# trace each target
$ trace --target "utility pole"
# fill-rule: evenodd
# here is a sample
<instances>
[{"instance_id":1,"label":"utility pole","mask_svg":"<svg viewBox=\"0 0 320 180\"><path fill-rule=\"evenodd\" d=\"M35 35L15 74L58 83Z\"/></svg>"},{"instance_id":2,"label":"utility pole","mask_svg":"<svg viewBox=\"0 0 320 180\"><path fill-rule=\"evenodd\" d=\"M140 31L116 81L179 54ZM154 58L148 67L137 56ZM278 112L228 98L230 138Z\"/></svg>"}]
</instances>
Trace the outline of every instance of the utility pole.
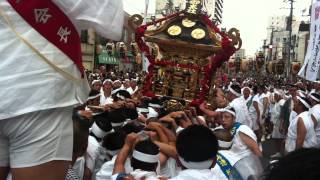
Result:
<instances>
[{"instance_id":1,"label":"utility pole","mask_svg":"<svg viewBox=\"0 0 320 180\"><path fill-rule=\"evenodd\" d=\"M290 13L288 21L288 26L289 36L288 49L287 66L287 75L288 79L290 77L291 63L291 58L292 42L292 30L293 14L293 5L294 1L293 0L289 0L290 6Z\"/></svg>"},{"instance_id":2,"label":"utility pole","mask_svg":"<svg viewBox=\"0 0 320 180\"><path fill-rule=\"evenodd\" d=\"M271 61L272 61L273 57L272 59L273 51L273 47L274 49L273 44L273 40L274 32L274 28L272 25L271 30L270 42L269 47L269 56L268 60Z\"/></svg>"}]
</instances>

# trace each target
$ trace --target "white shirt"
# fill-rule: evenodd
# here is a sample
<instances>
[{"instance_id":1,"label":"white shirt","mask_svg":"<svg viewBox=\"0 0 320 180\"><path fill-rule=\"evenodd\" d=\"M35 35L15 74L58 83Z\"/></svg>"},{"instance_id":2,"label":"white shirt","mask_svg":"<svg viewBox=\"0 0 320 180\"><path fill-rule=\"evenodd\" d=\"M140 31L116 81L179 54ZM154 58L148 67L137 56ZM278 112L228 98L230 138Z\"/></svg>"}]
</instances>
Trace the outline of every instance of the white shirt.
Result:
<instances>
[{"instance_id":1,"label":"white shirt","mask_svg":"<svg viewBox=\"0 0 320 180\"><path fill-rule=\"evenodd\" d=\"M242 96L235 99L231 102L230 101L229 106L233 107L235 109L236 115L236 122L238 122L245 125L249 126L251 129L252 125L252 121L247 108L246 101L243 97L244 96Z\"/></svg>"},{"instance_id":2,"label":"white shirt","mask_svg":"<svg viewBox=\"0 0 320 180\"><path fill-rule=\"evenodd\" d=\"M301 113L293 119L290 123L288 130L287 138L286 139L285 148L287 152L291 152L295 150L296 149L297 129L298 119L301 118L307 130L307 133L303 143L303 148L307 148L316 147L317 144L315 131L314 124L308 111Z\"/></svg>"},{"instance_id":3,"label":"white shirt","mask_svg":"<svg viewBox=\"0 0 320 180\"><path fill-rule=\"evenodd\" d=\"M135 170L129 174L133 176L135 180L142 180L140 179L144 178L144 180L159 180L159 176L157 176L155 172L152 172L144 171L137 169L139 170ZM117 180L117 176L120 174L116 174L114 175L113 175L111 179L113 180Z\"/></svg>"},{"instance_id":4,"label":"white shirt","mask_svg":"<svg viewBox=\"0 0 320 180\"><path fill-rule=\"evenodd\" d=\"M112 104L113 103L113 99L111 95L109 97L105 97L103 90L101 90L100 95L101 93L100 100L100 105Z\"/></svg>"},{"instance_id":5,"label":"white shirt","mask_svg":"<svg viewBox=\"0 0 320 180\"><path fill-rule=\"evenodd\" d=\"M277 102L272 106L271 111L271 122L272 122L274 126L273 127L272 137L275 138L285 138L285 135L281 134L280 131L280 118L281 108L284 104L285 102L286 101L282 99L278 102Z\"/></svg>"},{"instance_id":6,"label":"white shirt","mask_svg":"<svg viewBox=\"0 0 320 180\"><path fill-rule=\"evenodd\" d=\"M231 151L239 156L239 158L242 158L248 156L252 154L252 152L249 148L242 140L240 136L240 132L248 136L254 140L255 141L257 141L257 138L255 134L252 129L245 125L241 125L238 129L233 139L233 143L230 150Z\"/></svg>"},{"instance_id":7,"label":"white shirt","mask_svg":"<svg viewBox=\"0 0 320 180\"><path fill-rule=\"evenodd\" d=\"M215 173L209 169L198 170L196 169L187 169L180 171L180 172L176 177L169 179L172 180L219 180L219 179Z\"/></svg>"},{"instance_id":8,"label":"white shirt","mask_svg":"<svg viewBox=\"0 0 320 180\"><path fill-rule=\"evenodd\" d=\"M90 170L93 174L94 173L96 161L99 157L99 150L101 146L95 138L91 136L89 136L88 139L88 143L87 152L85 157L86 161L86 165Z\"/></svg>"},{"instance_id":9,"label":"white shirt","mask_svg":"<svg viewBox=\"0 0 320 180\"><path fill-rule=\"evenodd\" d=\"M111 180L114 167L117 156L114 156L111 161L109 161L103 164L101 168L96 175L96 180ZM127 173L131 173L133 170L132 166L131 168L131 163L130 158L127 158L126 162L125 163L125 172Z\"/></svg>"},{"instance_id":10,"label":"white shirt","mask_svg":"<svg viewBox=\"0 0 320 180\"><path fill-rule=\"evenodd\" d=\"M315 131L317 140L317 145L319 148L320 144L320 104L318 104L314 106L308 111L311 113L312 113L312 115L316 118L317 124Z\"/></svg>"},{"instance_id":11,"label":"white shirt","mask_svg":"<svg viewBox=\"0 0 320 180\"><path fill-rule=\"evenodd\" d=\"M72 167L77 174L80 179L83 179L85 167L85 159L82 155L81 157L77 158L76 162L74 163L73 167Z\"/></svg>"},{"instance_id":12,"label":"white shirt","mask_svg":"<svg viewBox=\"0 0 320 180\"><path fill-rule=\"evenodd\" d=\"M260 96L261 95L257 94L253 96L252 102L249 108L249 113L252 120L253 128L253 130L258 130L259 128L257 121L257 112L253 105L253 102L257 102L259 110L260 110L260 120L262 116L263 106L263 105L260 100Z\"/></svg>"},{"instance_id":13,"label":"white shirt","mask_svg":"<svg viewBox=\"0 0 320 180\"><path fill-rule=\"evenodd\" d=\"M1 99L0 104L0 120L6 119L31 112L53 108L70 106L85 102L89 91L89 86L86 80L78 84L64 77L50 66L40 57L24 43L22 43L18 36L11 30L4 18L0 18L0 85L1 89L0 94ZM88 1L82 0L53 0L53 2L67 14L77 29L93 27L108 38L116 39L121 37L123 17L122 2L117 0L92 0ZM77 79L81 79L81 74L72 60L59 49L42 36L25 21L20 16L11 6L7 1L3 0L0 3L0 7L8 16L11 19L16 31L22 36L39 51L51 62Z\"/></svg>"}]
</instances>

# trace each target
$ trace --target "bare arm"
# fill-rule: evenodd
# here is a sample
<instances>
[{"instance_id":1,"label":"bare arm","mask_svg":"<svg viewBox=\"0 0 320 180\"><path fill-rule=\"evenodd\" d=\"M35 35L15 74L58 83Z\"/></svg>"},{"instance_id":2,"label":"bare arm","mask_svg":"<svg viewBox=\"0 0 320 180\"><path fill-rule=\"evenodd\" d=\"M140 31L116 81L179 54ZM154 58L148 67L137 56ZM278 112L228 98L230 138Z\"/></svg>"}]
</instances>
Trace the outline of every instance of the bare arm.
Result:
<instances>
[{"instance_id":1,"label":"bare arm","mask_svg":"<svg viewBox=\"0 0 320 180\"><path fill-rule=\"evenodd\" d=\"M163 143L158 141L154 141L155 144L159 146L161 152L165 154L165 155L173 158L177 158L177 152L175 146Z\"/></svg>"},{"instance_id":2,"label":"bare arm","mask_svg":"<svg viewBox=\"0 0 320 180\"><path fill-rule=\"evenodd\" d=\"M164 132L161 127L162 125L160 123L152 122L150 124L149 122L148 128L153 130L156 131L156 132L159 137L160 141L164 143L168 143L169 142L168 138Z\"/></svg>"},{"instance_id":3,"label":"bare arm","mask_svg":"<svg viewBox=\"0 0 320 180\"><path fill-rule=\"evenodd\" d=\"M296 145L296 149L299 149L303 147L303 145L307 132L307 130L304 124L302 119L300 118L298 119L297 128L297 134Z\"/></svg>"},{"instance_id":4,"label":"bare arm","mask_svg":"<svg viewBox=\"0 0 320 180\"><path fill-rule=\"evenodd\" d=\"M125 173L125 165L124 167L127 158L133 147L133 144L137 141L138 137L138 135L134 133L132 133L127 135L124 146L122 148L118 154L118 155L116 159L114 167L113 172L112 174Z\"/></svg>"},{"instance_id":5,"label":"bare arm","mask_svg":"<svg viewBox=\"0 0 320 180\"><path fill-rule=\"evenodd\" d=\"M241 139L248 147L254 154L260 157L262 157L262 153L259 148L258 143L253 139L247 135L241 132L239 134Z\"/></svg>"},{"instance_id":6,"label":"bare arm","mask_svg":"<svg viewBox=\"0 0 320 180\"><path fill-rule=\"evenodd\" d=\"M172 143L174 143L175 145L176 140L176 136L172 131L167 128L163 126L160 126L161 128L164 132L168 138L169 144Z\"/></svg>"}]
</instances>

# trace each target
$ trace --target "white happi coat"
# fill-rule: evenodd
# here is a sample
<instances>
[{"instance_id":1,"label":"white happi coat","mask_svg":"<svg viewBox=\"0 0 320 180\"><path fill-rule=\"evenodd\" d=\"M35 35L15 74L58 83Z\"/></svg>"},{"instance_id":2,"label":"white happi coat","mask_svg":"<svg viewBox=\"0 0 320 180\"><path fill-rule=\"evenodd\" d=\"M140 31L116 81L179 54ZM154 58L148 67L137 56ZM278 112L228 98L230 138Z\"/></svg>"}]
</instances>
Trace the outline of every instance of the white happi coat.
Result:
<instances>
[{"instance_id":1,"label":"white happi coat","mask_svg":"<svg viewBox=\"0 0 320 180\"><path fill-rule=\"evenodd\" d=\"M243 96L242 96L235 99L231 102L230 101L229 106L233 107L235 109L236 115L236 122L238 122L242 124L246 125L251 128L252 128L252 121L250 116L249 113L246 103L246 101Z\"/></svg>"},{"instance_id":2,"label":"white happi coat","mask_svg":"<svg viewBox=\"0 0 320 180\"><path fill-rule=\"evenodd\" d=\"M242 140L240 136L240 132L248 136L252 139L257 142L257 138L255 134L252 129L245 125L241 125L236 132L236 133L233 139L233 143L230 150L231 151L241 158L243 158L252 154L253 153L249 148Z\"/></svg>"},{"instance_id":3,"label":"white happi coat","mask_svg":"<svg viewBox=\"0 0 320 180\"><path fill-rule=\"evenodd\" d=\"M170 179L171 180L220 180L218 176L214 172L209 169L204 169L200 170L196 169L186 169L181 171L180 171L178 175L177 176Z\"/></svg>"},{"instance_id":4,"label":"white happi coat","mask_svg":"<svg viewBox=\"0 0 320 180\"><path fill-rule=\"evenodd\" d=\"M113 156L112 160L109 161L103 164L100 170L96 175L96 180L111 180L113 175L112 175L115 164L115 163L117 156ZM125 171L126 173L130 173L133 172L133 168L131 166L131 161L128 157L125 163Z\"/></svg>"},{"instance_id":5,"label":"white happi coat","mask_svg":"<svg viewBox=\"0 0 320 180\"><path fill-rule=\"evenodd\" d=\"M307 131L303 144L303 148L307 148L316 147L317 145L316 135L315 130L314 123L311 118L311 116L308 111L301 113L293 119L290 123L288 130L288 132L285 145L285 149L287 152L291 152L295 150L296 149L297 129L298 119L301 118L304 124Z\"/></svg>"},{"instance_id":6,"label":"white happi coat","mask_svg":"<svg viewBox=\"0 0 320 180\"><path fill-rule=\"evenodd\" d=\"M50 66L38 55L25 44L19 38L10 28L6 21L1 16L0 21L0 95L1 98L0 105L0 120L6 119L31 112L60 107L72 106L84 102L87 97L89 88L88 83L84 80L80 83L76 83L62 75ZM95 28L98 33L108 38L116 40L121 38L123 22L123 17L122 1L116 0L52 0L71 20L78 30L91 27ZM69 74L81 81L81 74L72 60L58 48L52 44L28 24L11 6L6 0L0 0L0 8L10 19L17 32L51 62Z\"/></svg>"}]
</instances>

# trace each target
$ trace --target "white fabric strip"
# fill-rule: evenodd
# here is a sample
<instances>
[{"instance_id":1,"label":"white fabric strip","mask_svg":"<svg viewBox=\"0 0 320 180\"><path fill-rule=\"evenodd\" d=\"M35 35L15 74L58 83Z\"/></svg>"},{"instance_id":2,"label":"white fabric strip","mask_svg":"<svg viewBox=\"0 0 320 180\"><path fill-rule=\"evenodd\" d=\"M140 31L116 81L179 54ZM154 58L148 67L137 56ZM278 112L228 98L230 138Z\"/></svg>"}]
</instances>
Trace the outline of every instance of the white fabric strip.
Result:
<instances>
[{"instance_id":1,"label":"white fabric strip","mask_svg":"<svg viewBox=\"0 0 320 180\"><path fill-rule=\"evenodd\" d=\"M98 126L94 121L94 124L92 126L92 133L96 135L98 138L103 138L106 134L107 136L107 132L104 131L99 127Z\"/></svg>"},{"instance_id":2,"label":"white fabric strip","mask_svg":"<svg viewBox=\"0 0 320 180\"><path fill-rule=\"evenodd\" d=\"M125 100L125 97L118 94L116 96L122 100Z\"/></svg>"},{"instance_id":3,"label":"white fabric strip","mask_svg":"<svg viewBox=\"0 0 320 180\"><path fill-rule=\"evenodd\" d=\"M140 161L148 163L157 163L159 159L160 154L154 155L147 154L134 150L132 156L134 158Z\"/></svg>"},{"instance_id":4,"label":"white fabric strip","mask_svg":"<svg viewBox=\"0 0 320 180\"><path fill-rule=\"evenodd\" d=\"M88 100L91 100L101 96L101 94L97 94L96 96L92 96L88 97L87 101Z\"/></svg>"},{"instance_id":5,"label":"white fabric strip","mask_svg":"<svg viewBox=\"0 0 320 180\"><path fill-rule=\"evenodd\" d=\"M136 108L137 111L141 113L149 113L149 110L146 108Z\"/></svg>"},{"instance_id":6,"label":"white fabric strip","mask_svg":"<svg viewBox=\"0 0 320 180\"><path fill-rule=\"evenodd\" d=\"M112 127L116 127L121 126L125 123L123 122L119 123L115 123L111 122Z\"/></svg>"},{"instance_id":7,"label":"white fabric strip","mask_svg":"<svg viewBox=\"0 0 320 180\"><path fill-rule=\"evenodd\" d=\"M151 107L158 108L162 108L162 106L158 104L149 103L148 106Z\"/></svg>"},{"instance_id":8,"label":"white fabric strip","mask_svg":"<svg viewBox=\"0 0 320 180\"><path fill-rule=\"evenodd\" d=\"M297 98L303 105L309 109L310 107L310 106L306 101L301 98L302 97L297 96Z\"/></svg>"},{"instance_id":9,"label":"white fabric strip","mask_svg":"<svg viewBox=\"0 0 320 180\"><path fill-rule=\"evenodd\" d=\"M235 112L231 111L231 110L224 108L223 109L219 109L218 112L227 112L231 114L235 117L236 117L236 116Z\"/></svg>"},{"instance_id":10,"label":"white fabric strip","mask_svg":"<svg viewBox=\"0 0 320 180\"><path fill-rule=\"evenodd\" d=\"M235 90L231 88L231 85L229 85L228 90L233 94L239 97L240 95L241 97L241 94L236 92Z\"/></svg>"},{"instance_id":11,"label":"white fabric strip","mask_svg":"<svg viewBox=\"0 0 320 180\"><path fill-rule=\"evenodd\" d=\"M231 146L233 142L231 142L233 141L229 142L218 140L218 143L219 147L223 148L227 148L231 147Z\"/></svg>"},{"instance_id":12,"label":"white fabric strip","mask_svg":"<svg viewBox=\"0 0 320 180\"><path fill-rule=\"evenodd\" d=\"M317 98L311 94L310 93L309 97L314 100L318 102L320 102L320 99Z\"/></svg>"},{"instance_id":13,"label":"white fabric strip","mask_svg":"<svg viewBox=\"0 0 320 180\"><path fill-rule=\"evenodd\" d=\"M95 83L101 83L101 81L99 80L93 80L92 83L93 86Z\"/></svg>"},{"instance_id":14,"label":"white fabric strip","mask_svg":"<svg viewBox=\"0 0 320 180\"><path fill-rule=\"evenodd\" d=\"M112 85L113 81L111 79L107 79L103 81L103 85L108 82L110 82Z\"/></svg>"},{"instance_id":15,"label":"white fabric strip","mask_svg":"<svg viewBox=\"0 0 320 180\"><path fill-rule=\"evenodd\" d=\"M186 162L183 158L179 156L179 158L178 156L179 160L183 166L189 169L208 169L212 166L213 162L213 160L211 159L205 161L199 162Z\"/></svg>"}]
</instances>

